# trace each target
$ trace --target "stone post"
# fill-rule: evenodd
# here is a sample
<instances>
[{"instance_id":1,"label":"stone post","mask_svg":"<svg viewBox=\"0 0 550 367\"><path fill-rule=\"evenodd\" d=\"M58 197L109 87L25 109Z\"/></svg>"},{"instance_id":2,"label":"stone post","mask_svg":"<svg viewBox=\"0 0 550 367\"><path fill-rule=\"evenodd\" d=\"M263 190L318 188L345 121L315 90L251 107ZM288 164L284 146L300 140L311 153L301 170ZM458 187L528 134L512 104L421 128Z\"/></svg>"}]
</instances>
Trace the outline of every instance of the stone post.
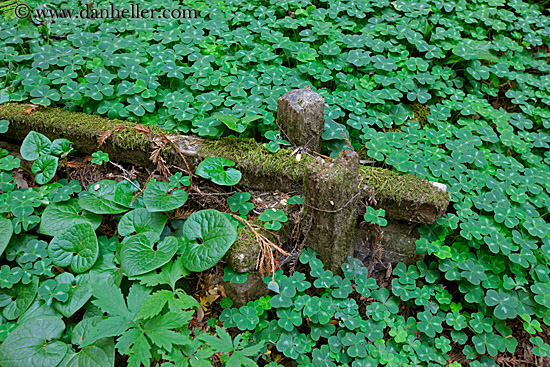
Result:
<instances>
[{"instance_id":1,"label":"stone post","mask_svg":"<svg viewBox=\"0 0 550 367\"><path fill-rule=\"evenodd\" d=\"M319 158L317 163L309 166L306 171L303 188L304 196L304 224L307 232L305 236L305 245L319 252L320 256L326 267L334 272L339 272L340 266L352 255L355 240L358 214L358 206L360 198L359 175L359 156L354 151L342 150L337 158L331 162L323 160Z\"/></svg>"},{"instance_id":2,"label":"stone post","mask_svg":"<svg viewBox=\"0 0 550 367\"><path fill-rule=\"evenodd\" d=\"M290 143L296 146L305 146L312 151L321 152L321 136L324 129L324 107L325 103L324 98L307 86L305 88L292 90L279 98L277 102L277 122L283 133L283 137L290 140Z\"/></svg>"}]
</instances>

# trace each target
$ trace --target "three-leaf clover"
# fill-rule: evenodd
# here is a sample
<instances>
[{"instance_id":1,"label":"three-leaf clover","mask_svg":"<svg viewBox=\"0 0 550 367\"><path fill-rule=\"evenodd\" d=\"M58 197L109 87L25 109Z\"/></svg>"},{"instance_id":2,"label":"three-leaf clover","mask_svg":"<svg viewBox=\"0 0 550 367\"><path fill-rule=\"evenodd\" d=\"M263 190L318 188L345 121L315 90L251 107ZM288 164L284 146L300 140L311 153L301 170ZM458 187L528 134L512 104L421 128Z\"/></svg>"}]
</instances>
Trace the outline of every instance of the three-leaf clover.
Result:
<instances>
[{"instance_id":1,"label":"three-leaf clover","mask_svg":"<svg viewBox=\"0 0 550 367\"><path fill-rule=\"evenodd\" d=\"M385 211L384 209L380 209L376 210L372 207L368 206L366 210L366 213L364 214L364 218L366 222L377 224L381 226L386 226L388 222L387 221L384 217L385 217Z\"/></svg>"},{"instance_id":2,"label":"three-leaf clover","mask_svg":"<svg viewBox=\"0 0 550 367\"><path fill-rule=\"evenodd\" d=\"M254 207L253 203L248 202L251 198L251 194L247 192L242 193L236 193L228 198L227 201L231 211L240 213L240 215L246 216Z\"/></svg>"},{"instance_id":3,"label":"three-leaf clover","mask_svg":"<svg viewBox=\"0 0 550 367\"><path fill-rule=\"evenodd\" d=\"M270 141L271 142L267 143L263 145L272 153L276 152L280 149L280 145L290 145L290 143L282 138L281 136L281 132L280 131L270 130L272 131L267 131L265 134L265 138L269 139Z\"/></svg>"},{"instance_id":4,"label":"three-leaf clover","mask_svg":"<svg viewBox=\"0 0 550 367\"><path fill-rule=\"evenodd\" d=\"M70 285L67 283L59 283L54 279L48 279L41 284L38 289L38 298L44 300L47 305L51 305L54 299L58 301L63 302L67 301L69 296Z\"/></svg>"},{"instance_id":5,"label":"three-leaf clover","mask_svg":"<svg viewBox=\"0 0 550 367\"><path fill-rule=\"evenodd\" d=\"M278 209L267 209L260 215L259 219L265 222L264 227L270 230L278 230L282 227L281 223L287 222L288 218L282 210Z\"/></svg>"},{"instance_id":6,"label":"three-leaf clover","mask_svg":"<svg viewBox=\"0 0 550 367\"><path fill-rule=\"evenodd\" d=\"M104 152L100 150L101 151L99 151L92 153L92 158L91 162L98 165L102 165L105 162L109 162L109 154Z\"/></svg>"}]
</instances>

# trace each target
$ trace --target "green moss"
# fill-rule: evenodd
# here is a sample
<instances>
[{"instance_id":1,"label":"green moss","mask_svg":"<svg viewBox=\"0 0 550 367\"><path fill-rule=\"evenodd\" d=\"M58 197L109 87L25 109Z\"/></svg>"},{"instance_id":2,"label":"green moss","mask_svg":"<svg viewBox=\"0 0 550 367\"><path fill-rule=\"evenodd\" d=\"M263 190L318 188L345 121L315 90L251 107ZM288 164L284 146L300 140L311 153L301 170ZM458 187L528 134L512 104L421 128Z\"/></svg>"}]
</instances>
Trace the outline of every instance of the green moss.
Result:
<instances>
[{"instance_id":1,"label":"green moss","mask_svg":"<svg viewBox=\"0 0 550 367\"><path fill-rule=\"evenodd\" d=\"M417 102L413 102L415 103L410 104L410 108L411 108L414 114L414 120L418 121L423 128L425 126L427 122L427 118L430 113L430 106L421 104Z\"/></svg>"},{"instance_id":2,"label":"green moss","mask_svg":"<svg viewBox=\"0 0 550 367\"><path fill-rule=\"evenodd\" d=\"M225 256L225 261L237 272L255 272L256 260L260 250L259 246L256 242L255 235L248 226L242 226L238 231L238 237Z\"/></svg>"},{"instance_id":3,"label":"green moss","mask_svg":"<svg viewBox=\"0 0 550 367\"><path fill-rule=\"evenodd\" d=\"M269 152L263 145L256 143L253 139L231 138L222 138L214 140L206 140L199 146L198 151L199 155L208 156L220 156L240 163L246 171L264 179L268 179L272 176L281 177L298 183L302 182L306 163L315 161L314 159L304 154L301 155L301 160L297 161L296 156L291 149L281 149L275 153Z\"/></svg>"},{"instance_id":4,"label":"green moss","mask_svg":"<svg viewBox=\"0 0 550 367\"><path fill-rule=\"evenodd\" d=\"M375 192L382 197L391 199L397 202L407 201L424 202L433 203L439 210L443 210L448 205L449 197L447 193L437 189L426 180L409 175L402 174L389 170L377 167L362 166L359 171L364 183L374 188Z\"/></svg>"}]
</instances>

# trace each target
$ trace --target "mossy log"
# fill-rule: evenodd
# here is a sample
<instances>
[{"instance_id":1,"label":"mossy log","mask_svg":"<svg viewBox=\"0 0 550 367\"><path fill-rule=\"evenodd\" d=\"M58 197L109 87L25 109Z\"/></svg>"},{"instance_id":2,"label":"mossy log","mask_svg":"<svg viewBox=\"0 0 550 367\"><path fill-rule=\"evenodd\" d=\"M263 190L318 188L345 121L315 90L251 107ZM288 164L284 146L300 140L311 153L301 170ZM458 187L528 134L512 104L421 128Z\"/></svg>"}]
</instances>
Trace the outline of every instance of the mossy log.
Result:
<instances>
[{"instance_id":1,"label":"mossy log","mask_svg":"<svg viewBox=\"0 0 550 367\"><path fill-rule=\"evenodd\" d=\"M30 104L9 103L0 105L0 119L10 120L9 131L3 135L14 140L23 140L30 131L40 132L51 139L66 138L73 142L74 147L79 151L90 154L100 149L110 154L114 160L121 162L130 162L141 165L148 166L153 165L149 159L151 144L145 136L132 129L127 129L116 132L99 148L98 139L102 134L119 126L137 126L131 122L104 118L99 116L70 111L59 108L41 108L33 109Z\"/></svg>"},{"instance_id":2,"label":"mossy log","mask_svg":"<svg viewBox=\"0 0 550 367\"><path fill-rule=\"evenodd\" d=\"M108 153L113 161L135 164L152 167L153 165L149 159L152 148L151 142L142 134L133 129L115 130L100 148L97 140L102 134L119 126L136 127L135 123L49 107L36 109L26 113L29 108L29 104L10 103L0 105L0 119L10 120L10 130L4 135L8 138L21 141L32 130L42 133L52 139L64 137L72 141L76 149L84 153L90 154L100 149ZM296 191L301 193L307 165L315 164L315 158L302 154L300 161L291 149L281 149L275 154L271 153L260 144L251 139L228 138L216 139L203 139L187 136L171 136L176 145L188 162L192 171L203 159L214 156L223 157L236 162L236 166L243 174L242 185L252 189L288 192ZM373 188L378 207L386 209L386 216L392 219L424 224L432 223L445 211L449 201L448 194L436 188L427 180L375 167L362 166L359 173L363 188L360 197L365 198ZM162 153L168 164L186 168L179 154L171 146L167 146ZM167 135L171 133L152 126L153 132Z\"/></svg>"}]
</instances>

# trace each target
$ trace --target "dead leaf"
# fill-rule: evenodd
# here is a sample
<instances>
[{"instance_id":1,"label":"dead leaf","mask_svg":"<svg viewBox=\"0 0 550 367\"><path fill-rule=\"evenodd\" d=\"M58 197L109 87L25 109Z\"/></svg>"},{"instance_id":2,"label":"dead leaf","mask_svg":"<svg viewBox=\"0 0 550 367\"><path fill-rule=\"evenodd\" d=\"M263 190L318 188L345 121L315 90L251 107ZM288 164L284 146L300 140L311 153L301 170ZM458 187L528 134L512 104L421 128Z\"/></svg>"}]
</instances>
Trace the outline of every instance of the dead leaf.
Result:
<instances>
[{"instance_id":1,"label":"dead leaf","mask_svg":"<svg viewBox=\"0 0 550 367\"><path fill-rule=\"evenodd\" d=\"M114 132L130 128L127 126L121 125L119 126L118 126L113 129L105 131L98 139L98 146L100 147L112 134Z\"/></svg>"},{"instance_id":2,"label":"dead leaf","mask_svg":"<svg viewBox=\"0 0 550 367\"><path fill-rule=\"evenodd\" d=\"M24 178L23 174L20 172L15 172L13 176L16 183L16 187L19 189L25 189L29 188L27 181Z\"/></svg>"},{"instance_id":3,"label":"dead leaf","mask_svg":"<svg viewBox=\"0 0 550 367\"><path fill-rule=\"evenodd\" d=\"M26 114L29 114L38 108L40 107L38 105L34 105L30 104L32 105L26 105L29 106L28 108L24 110L25 115Z\"/></svg>"},{"instance_id":4,"label":"dead leaf","mask_svg":"<svg viewBox=\"0 0 550 367\"><path fill-rule=\"evenodd\" d=\"M201 323L203 321L204 317L204 312L200 307L196 312L196 321L197 323Z\"/></svg>"}]
</instances>

